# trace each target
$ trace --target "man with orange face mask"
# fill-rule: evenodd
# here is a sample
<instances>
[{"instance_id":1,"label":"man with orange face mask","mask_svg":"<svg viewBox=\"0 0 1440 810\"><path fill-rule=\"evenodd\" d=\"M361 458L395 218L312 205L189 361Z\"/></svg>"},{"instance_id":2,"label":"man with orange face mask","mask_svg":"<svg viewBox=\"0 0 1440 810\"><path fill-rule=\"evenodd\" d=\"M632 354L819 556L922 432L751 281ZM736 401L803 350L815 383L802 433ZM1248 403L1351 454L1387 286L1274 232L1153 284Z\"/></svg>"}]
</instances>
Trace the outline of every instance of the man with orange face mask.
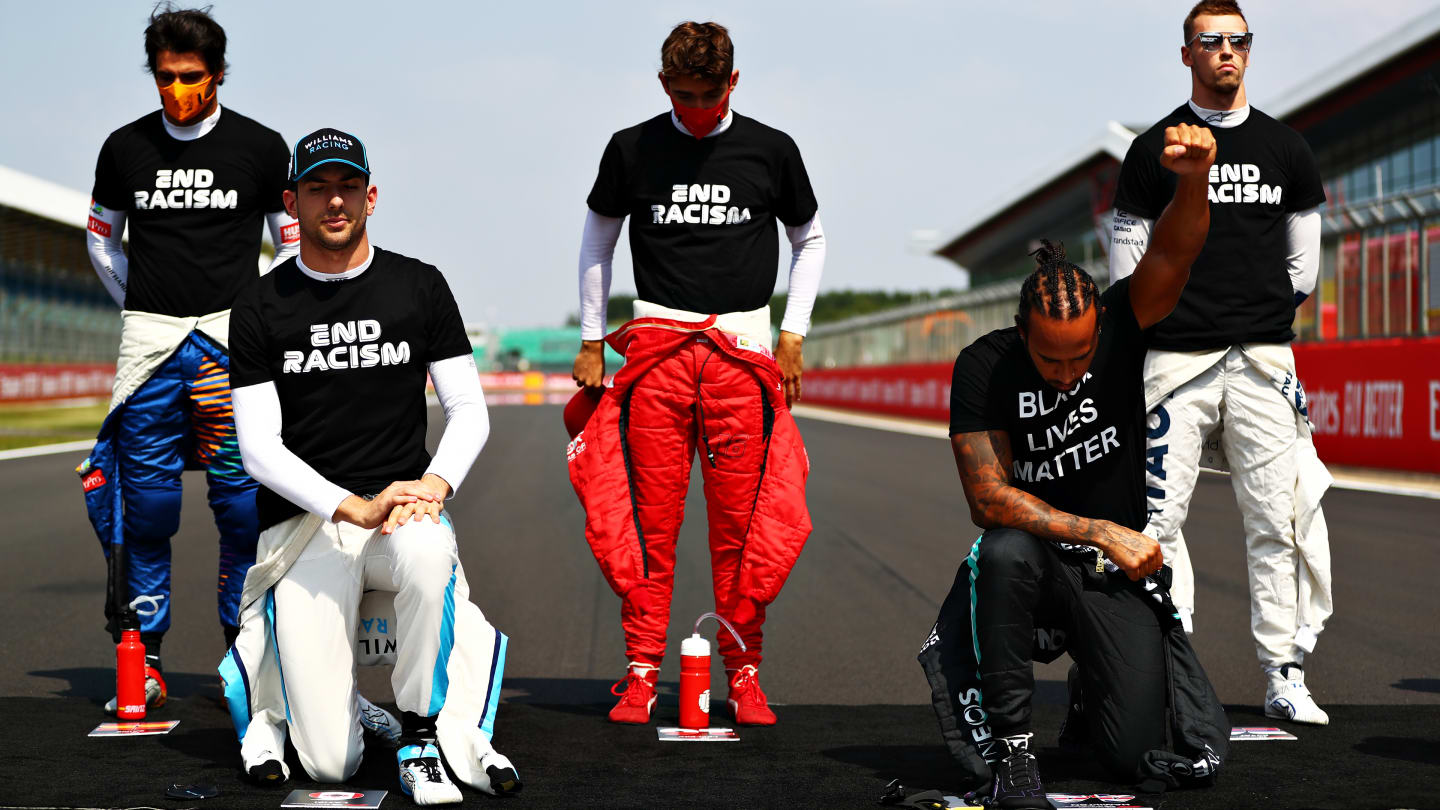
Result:
<instances>
[{"instance_id":1,"label":"man with orange face mask","mask_svg":"<svg viewBox=\"0 0 1440 810\"><path fill-rule=\"evenodd\" d=\"M620 597L629 668L614 690L621 699L608 716L613 723L648 723L664 649L674 577L675 546L693 459L699 449L705 485L715 611L733 622L745 647L723 633L718 646L729 677L728 707L738 724L770 725L777 722L757 681L766 606L776 597L811 530L803 492L809 464L788 406L800 397L801 348L823 267L825 246L815 198L797 146L788 135L729 109L738 78L729 33L720 24L687 22L675 27L662 45L660 80L672 109L611 137L590 196L579 262L582 346L573 368L576 383L593 392L601 389L608 289L614 248L627 215L636 288L635 319L606 339L627 360L569 452L571 481L587 512L586 536L610 586ZM791 245L789 293L773 356L769 307L777 276L777 218Z\"/></svg>"},{"instance_id":2,"label":"man with orange face mask","mask_svg":"<svg viewBox=\"0 0 1440 810\"><path fill-rule=\"evenodd\" d=\"M160 641L170 625L170 538L178 530L183 469L204 469L221 545L218 584L219 617L227 645L234 640L241 587L257 550L256 485L243 469L237 445L229 392L228 316L235 295L259 272L262 224L268 224L279 262L298 250L299 230L282 205L289 151L281 135L218 103L218 88L225 76L225 32L207 13L164 6L156 9L145 32L145 49L162 107L111 133L100 150L88 221L89 253L98 275L123 311L123 329L110 411L90 456L79 468L90 517L111 562L106 610L108 627L118 640L116 611L132 606L139 612L148 665L147 703L163 704L166 690L160 672ZM128 222L129 256L121 243Z\"/></svg>"}]
</instances>

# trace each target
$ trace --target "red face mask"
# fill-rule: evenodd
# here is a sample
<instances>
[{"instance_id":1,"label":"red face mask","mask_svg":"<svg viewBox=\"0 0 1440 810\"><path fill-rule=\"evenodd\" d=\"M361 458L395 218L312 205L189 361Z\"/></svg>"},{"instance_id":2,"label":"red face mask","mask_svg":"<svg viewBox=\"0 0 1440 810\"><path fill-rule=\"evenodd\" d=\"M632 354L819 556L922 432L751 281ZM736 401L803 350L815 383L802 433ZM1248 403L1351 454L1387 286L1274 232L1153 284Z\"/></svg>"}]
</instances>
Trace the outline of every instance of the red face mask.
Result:
<instances>
[{"instance_id":1,"label":"red face mask","mask_svg":"<svg viewBox=\"0 0 1440 810\"><path fill-rule=\"evenodd\" d=\"M728 99L734 85L727 84L725 92L715 106L708 108L687 107L681 105L672 98L672 105L675 113L688 132L698 139L702 139L716 128L728 112Z\"/></svg>"}]
</instances>

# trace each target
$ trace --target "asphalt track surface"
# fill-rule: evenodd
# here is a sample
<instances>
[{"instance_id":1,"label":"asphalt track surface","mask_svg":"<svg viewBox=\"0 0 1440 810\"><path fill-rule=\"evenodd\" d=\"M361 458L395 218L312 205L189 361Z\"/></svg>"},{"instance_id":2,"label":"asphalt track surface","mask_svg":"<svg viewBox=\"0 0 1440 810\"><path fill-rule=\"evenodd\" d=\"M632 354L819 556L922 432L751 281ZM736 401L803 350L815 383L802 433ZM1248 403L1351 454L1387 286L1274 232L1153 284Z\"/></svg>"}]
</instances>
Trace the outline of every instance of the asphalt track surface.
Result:
<instances>
[{"instance_id":1,"label":"asphalt track surface","mask_svg":"<svg viewBox=\"0 0 1440 810\"><path fill-rule=\"evenodd\" d=\"M807 493L816 530L767 622L762 681L785 726L787 704L795 707L795 726L815 724L822 742L837 719L854 714L844 736L854 744L826 750L865 750L866 736L895 742L897 774L916 756L927 763L940 747L916 654L976 530L969 522L949 449L943 440L804 419L799 421L813 465ZM567 480L559 407L493 407L491 441L451 506L474 599L511 641L503 697L520 717L535 707L572 707L548 733L590 740L603 725L603 707L625 664L616 597L609 591L583 541L583 516ZM1307 665L1308 683L1323 706L1334 707L1337 722L1326 730L1295 728L1303 740L1344 733L1344 726L1384 716L1389 724L1419 723L1418 737L1395 732L1394 742L1416 769L1395 778L1440 784L1440 598L1440 501L1333 489L1324 502L1331 532L1336 613ZM30 720L5 724L6 752L15 752L48 716L76 716L73 738L44 731L48 746L77 744L113 690L113 649L100 625L105 571L73 471L83 452L0 461L0 490L9 520L0 542L5 631L0 634L0 702ZM1197 632L1192 641L1236 724L1273 725L1253 712L1264 692L1248 629L1248 599L1240 519L1226 478L1202 475L1186 530L1197 569ZM225 725L212 701L223 642L214 616L215 534L199 474L188 473L180 533L174 542L174 626L165 639L164 658L172 696L193 725ZM679 547L670 655L661 671L669 695L678 671L678 644L697 615L711 607L702 500L696 470ZM872 805L888 775L883 759L831 754L825 762L875 790L853 796L853 806ZM1037 705L1058 707L1063 700L1064 660L1038 670ZM364 670L361 688L375 701L392 697L384 672ZM804 773L804 753L779 746L766 755L787 760L783 773ZM0 772L10 784L37 777L8 756ZM1416 800L1412 783L1395 795L1409 806L1440 806L1440 797ZM904 732L875 726L888 705ZM1175 794L1163 806L1218 806ZM1394 806L1377 793L1345 806ZM661 697L656 719L674 716L673 698ZM608 806L642 806L654 801L613 797ZM1296 806L1281 791L1259 806ZM1346 756L1364 755L1358 743L1336 748ZM432 441L438 436L440 413L432 408ZM604 757L603 738L586 755ZM527 788L531 806L549 806ZM1037 725L1044 722L1056 712L1037 711ZM498 745L508 716L502 705Z\"/></svg>"}]
</instances>

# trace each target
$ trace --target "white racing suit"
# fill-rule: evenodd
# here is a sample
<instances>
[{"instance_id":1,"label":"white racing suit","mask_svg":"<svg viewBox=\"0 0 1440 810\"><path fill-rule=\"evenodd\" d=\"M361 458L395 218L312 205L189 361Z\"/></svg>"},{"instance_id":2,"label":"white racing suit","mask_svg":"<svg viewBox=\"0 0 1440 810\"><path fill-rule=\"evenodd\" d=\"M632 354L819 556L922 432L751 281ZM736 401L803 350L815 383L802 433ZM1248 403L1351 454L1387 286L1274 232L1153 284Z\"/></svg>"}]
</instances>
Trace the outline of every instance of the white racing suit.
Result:
<instances>
[{"instance_id":1,"label":"white racing suit","mask_svg":"<svg viewBox=\"0 0 1440 810\"><path fill-rule=\"evenodd\" d=\"M239 637L219 667L246 769L272 759L282 762L287 727L304 768L318 782L341 782L358 769L363 748L355 674L357 663L395 663L392 681L399 709L436 717L437 739L455 776L482 791L492 793L482 759L489 751L508 641L469 599L468 586L456 555L454 533L447 514L439 525L427 519L404 524L389 536L343 523L337 524L307 513L276 524L259 535L258 561L245 580Z\"/></svg>"},{"instance_id":2,"label":"white racing suit","mask_svg":"<svg viewBox=\"0 0 1440 810\"><path fill-rule=\"evenodd\" d=\"M1328 534L1319 500L1333 480L1317 456L1311 438L1306 401L1288 344L1254 344L1200 352L1150 351L1146 361L1148 523L1143 533L1157 539L1174 574L1171 595L1188 628L1194 608L1194 573L1182 531L1200 466L1228 471L1245 526L1251 600L1251 627L1261 665L1269 672L1288 662L1300 663L1311 650L1333 609Z\"/></svg>"}]
</instances>

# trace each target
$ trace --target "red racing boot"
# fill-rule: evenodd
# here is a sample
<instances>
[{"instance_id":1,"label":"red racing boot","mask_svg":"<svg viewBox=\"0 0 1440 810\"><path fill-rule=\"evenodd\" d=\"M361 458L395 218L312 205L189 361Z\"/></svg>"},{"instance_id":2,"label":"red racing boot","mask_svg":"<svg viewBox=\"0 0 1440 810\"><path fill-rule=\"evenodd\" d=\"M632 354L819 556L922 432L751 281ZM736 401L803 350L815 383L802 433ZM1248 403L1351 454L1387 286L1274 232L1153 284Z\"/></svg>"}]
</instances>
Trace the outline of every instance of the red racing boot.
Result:
<instances>
[{"instance_id":1,"label":"red racing boot","mask_svg":"<svg viewBox=\"0 0 1440 810\"><path fill-rule=\"evenodd\" d=\"M612 687L612 694L619 695L620 699L608 715L610 722L622 724L644 724L649 722L651 710L656 700L656 687L658 683L658 667L643 664L631 663L624 678Z\"/></svg>"},{"instance_id":2,"label":"red racing boot","mask_svg":"<svg viewBox=\"0 0 1440 810\"><path fill-rule=\"evenodd\" d=\"M767 726L776 724L778 718L768 706L767 699L758 682L758 673L755 665L747 665L732 673L729 687L728 704L737 725Z\"/></svg>"}]
</instances>

